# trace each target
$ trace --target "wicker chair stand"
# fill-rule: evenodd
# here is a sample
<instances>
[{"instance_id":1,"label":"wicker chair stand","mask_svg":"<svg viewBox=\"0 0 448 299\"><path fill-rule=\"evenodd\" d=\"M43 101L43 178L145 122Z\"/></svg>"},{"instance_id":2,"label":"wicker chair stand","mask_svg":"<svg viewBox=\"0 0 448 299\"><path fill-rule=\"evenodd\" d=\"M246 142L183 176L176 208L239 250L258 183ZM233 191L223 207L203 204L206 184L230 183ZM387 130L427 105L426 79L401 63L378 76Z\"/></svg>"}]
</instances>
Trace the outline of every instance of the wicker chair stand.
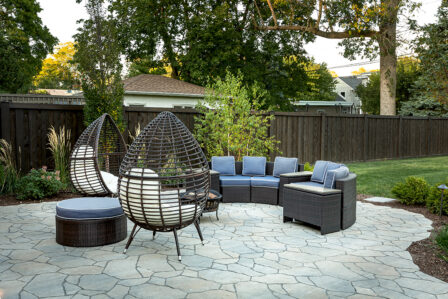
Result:
<instances>
[{"instance_id":1,"label":"wicker chair stand","mask_svg":"<svg viewBox=\"0 0 448 299\"><path fill-rule=\"evenodd\" d=\"M170 112L162 112L143 129L141 133L131 145L120 167L119 188L119 197L121 205L126 215L135 224L124 250L125 253L141 228L152 231L155 238L156 232L173 232L179 260L181 260L177 231L193 223L202 242L203 242L198 220L205 206L210 186L210 177L208 163L199 145L192 135L182 122ZM184 196L187 191L190 195L186 197Z\"/></svg>"},{"instance_id":2,"label":"wicker chair stand","mask_svg":"<svg viewBox=\"0 0 448 299\"><path fill-rule=\"evenodd\" d=\"M120 132L113 120L108 114L103 114L86 128L77 141L70 157L70 178L73 185L78 192L85 195L91 195L100 196L113 195L117 193L119 168L122 160L126 152L126 145Z\"/></svg>"}]
</instances>

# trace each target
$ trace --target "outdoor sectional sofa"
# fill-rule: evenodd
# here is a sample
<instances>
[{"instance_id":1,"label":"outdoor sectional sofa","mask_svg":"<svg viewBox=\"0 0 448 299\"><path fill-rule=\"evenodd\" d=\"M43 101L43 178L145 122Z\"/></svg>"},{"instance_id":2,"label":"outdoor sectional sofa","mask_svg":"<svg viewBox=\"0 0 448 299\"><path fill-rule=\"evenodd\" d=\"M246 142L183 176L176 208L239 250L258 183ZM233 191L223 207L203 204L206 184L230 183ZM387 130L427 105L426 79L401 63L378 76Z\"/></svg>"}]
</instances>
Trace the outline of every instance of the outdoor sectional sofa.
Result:
<instances>
[{"instance_id":1,"label":"outdoor sectional sofa","mask_svg":"<svg viewBox=\"0 0 448 299\"><path fill-rule=\"evenodd\" d=\"M304 171L304 165L298 164L296 158L289 158L277 157L275 162L268 162L262 157L244 157L242 161L235 161L233 157L212 157L211 168L211 188L221 192L223 196L223 202L249 202L270 204L283 206L283 222L296 220L308 223L319 227L322 234L326 234L348 228L356 222L356 174L350 173L346 165L325 161L317 161L313 172Z\"/></svg>"},{"instance_id":2,"label":"outdoor sectional sofa","mask_svg":"<svg viewBox=\"0 0 448 299\"><path fill-rule=\"evenodd\" d=\"M223 202L247 202L262 203L276 205L280 203L284 185L290 182L283 174L297 173L297 171L303 171L304 165L298 163L297 158L276 157L275 162L267 162L265 157L243 157L243 161L235 161L234 157L229 157L212 157L211 166L211 188L222 193L223 198Z\"/></svg>"}]
</instances>

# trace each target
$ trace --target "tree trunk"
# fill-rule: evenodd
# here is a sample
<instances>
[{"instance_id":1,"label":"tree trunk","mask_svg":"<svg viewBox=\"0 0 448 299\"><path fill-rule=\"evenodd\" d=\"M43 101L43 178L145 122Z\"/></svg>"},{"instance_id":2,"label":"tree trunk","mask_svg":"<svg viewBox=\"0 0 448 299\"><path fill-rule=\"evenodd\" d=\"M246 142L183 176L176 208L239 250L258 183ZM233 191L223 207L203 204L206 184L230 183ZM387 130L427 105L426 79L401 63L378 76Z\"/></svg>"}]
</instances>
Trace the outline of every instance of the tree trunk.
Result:
<instances>
[{"instance_id":1,"label":"tree trunk","mask_svg":"<svg viewBox=\"0 0 448 299\"><path fill-rule=\"evenodd\" d=\"M380 115L396 115L396 84L397 86L396 77L397 60L396 51L396 30L397 16L399 0L386 0L382 2L386 7L384 16L380 26L380 31L381 33L378 40L380 49Z\"/></svg>"}]
</instances>

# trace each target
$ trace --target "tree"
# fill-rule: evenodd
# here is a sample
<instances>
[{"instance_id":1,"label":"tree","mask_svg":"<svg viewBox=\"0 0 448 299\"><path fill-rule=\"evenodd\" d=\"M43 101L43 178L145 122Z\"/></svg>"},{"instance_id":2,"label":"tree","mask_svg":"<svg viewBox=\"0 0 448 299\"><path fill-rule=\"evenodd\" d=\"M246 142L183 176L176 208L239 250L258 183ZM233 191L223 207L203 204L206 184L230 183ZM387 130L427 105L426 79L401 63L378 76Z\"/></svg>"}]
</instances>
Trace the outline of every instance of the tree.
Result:
<instances>
[{"instance_id":1,"label":"tree","mask_svg":"<svg viewBox=\"0 0 448 299\"><path fill-rule=\"evenodd\" d=\"M402 57L398 59L397 68L396 105L399 110L404 102L411 100L414 92L414 85L420 75L421 69L418 59L411 57ZM360 84L355 91L360 98L362 103L362 108L365 113L372 114L380 114L380 74L376 71L371 71L372 73L369 77L369 82L365 85Z\"/></svg>"},{"instance_id":2,"label":"tree","mask_svg":"<svg viewBox=\"0 0 448 299\"><path fill-rule=\"evenodd\" d=\"M53 46L57 43L57 39L50 33L47 27L43 25L38 13L42 10L36 0L0 0L0 92L19 93L26 93L32 84L32 79L40 70L42 65L42 61L48 53L52 51Z\"/></svg>"},{"instance_id":3,"label":"tree","mask_svg":"<svg viewBox=\"0 0 448 299\"><path fill-rule=\"evenodd\" d=\"M255 30L251 25L250 9L254 0L204 1L187 1L115 0L112 5L112 10L118 19L121 36L126 48L126 55L130 61L138 63L132 65L140 70L143 62L145 72L149 69L160 70L169 67L171 77L204 86L219 78L225 77L228 70L235 75L240 71L243 75L244 85L250 87L256 83L266 91L263 107L281 110L292 110L292 102L299 92L305 92L309 87L307 82L317 80L309 77L304 65L308 60L304 55L302 36L296 32L264 32ZM292 56L296 57L292 62L287 59Z\"/></svg>"},{"instance_id":4,"label":"tree","mask_svg":"<svg viewBox=\"0 0 448 299\"><path fill-rule=\"evenodd\" d=\"M33 85L38 88L59 89L57 88L68 89L79 87L80 83L79 78L80 75L73 64L73 57L75 53L74 42L67 42L65 43L61 43L57 46L56 46L52 55L43 61L42 69L38 75L34 79Z\"/></svg>"},{"instance_id":5,"label":"tree","mask_svg":"<svg viewBox=\"0 0 448 299\"><path fill-rule=\"evenodd\" d=\"M306 89L302 91L298 91L297 96L294 98L298 101L334 101L337 95L334 91L335 87L335 82L333 77L331 73L327 69L325 64L317 64L311 61L306 63L304 68L307 73L308 80L306 83Z\"/></svg>"},{"instance_id":6,"label":"tree","mask_svg":"<svg viewBox=\"0 0 448 299\"><path fill-rule=\"evenodd\" d=\"M82 25L75 37L75 49L74 62L77 64L78 70L81 74L82 89L86 103L84 107L84 120L87 125L104 113L109 113L119 127L123 129L122 118L123 120L123 114L122 110L124 89L121 77L122 66L120 60L121 49L117 34L115 21L109 16L102 0L88 0L85 5L90 19L80 21Z\"/></svg>"},{"instance_id":7,"label":"tree","mask_svg":"<svg viewBox=\"0 0 448 299\"><path fill-rule=\"evenodd\" d=\"M258 15L263 23L255 22L255 27L260 30L285 30L302 32L306 35L310 35L333 39L343 39L341 44L345 46L344 56L351 58L360 53L368 57L376 56L379 47L380 61L380 95L381 101L380 110L381 114L392 115L396 113L395 103L396 89L396 61L397 34L396 29L399 12L412 11L417 6L410 0L396 0L332 1L319 0L313 1L276 1L272 4L270 0L266 0L266 3L254 0L254 15ZM270 15L266 15L266 10L270 10Z\"/></svg>"},{"instance_id":8,"label":"tree","mask_svg":"<svg viewBox=\"0 0 448 299\"><path fill-rule=\"evenodd\" d=\"M416 38L415 45L415 49L421 64L421 70L422 74L416 84L417 93L416 98L424 98L444 104L448 104L448 47L447 43L448 37L448 1L444 0L438 10L436 23L427 25L420 28L421 35Z\"/></svg>"},{"instance_id":9,"label":"tree","mask_svg":"<svg viewBox=\"0 0 448 299\"><path fill-rule=\"evenodd\" d=\"M270 151L278 151L278 143L273 136L269 137L268 132L273 115L263 116L263 111L261 111L261 101L265 92L255 85L250 89L245 87L243 83L243 78L241 73L235 76L228 71L224 80L218 79L213 85L209 85L207 89L204 103L200 103L197 108L204 116L195 117L195 136L201 146L205 150L208 157L225 155L234 156L236 160L241 160L246 155L267 156Z\"/></svg>"}]
</instances>

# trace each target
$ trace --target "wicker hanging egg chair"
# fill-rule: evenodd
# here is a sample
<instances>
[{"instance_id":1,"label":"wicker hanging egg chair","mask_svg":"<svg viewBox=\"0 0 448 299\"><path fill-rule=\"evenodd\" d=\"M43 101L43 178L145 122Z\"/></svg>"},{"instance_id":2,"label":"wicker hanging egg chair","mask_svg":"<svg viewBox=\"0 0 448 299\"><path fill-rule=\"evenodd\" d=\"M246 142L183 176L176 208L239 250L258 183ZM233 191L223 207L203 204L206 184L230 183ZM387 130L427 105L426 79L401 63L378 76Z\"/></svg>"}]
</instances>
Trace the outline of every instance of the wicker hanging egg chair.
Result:
<instances>
[{"instance_id":1,"label":"wicker hanging egg chair","mask_svg":"<svg viewBox=\"0 0 448 299\"><path fill-rule=\"evenodd\" d=\"M77 141L70 157L70 179L75 189L82 194L99 196L112 195L117 194L118 178L120 165L126 153L126 145L120 132L110 115L104 114L94 121L86 128Z\"/></svg>"},{"instance_id":2,"label":"wicker hanging egg chair","mask_svg":"<svg viewBox=\"0 0 448 299\"><path fill-rule=\"evenodd\" d=\"M124 253L128 249L133 239L141 228L153 231L153 238L156 232L166 232L173 231L179 260L181 259L177 235L176 231L193 223L198 231L199 237L203 241L198 219L205 205L209 189L209 167L205 156L196 140L184 124L173 114L169 112L162 112L144 128L140 134L131 145L120 167L119 184L119 197L123 210L130 220L135 224L125 248Z\"/></svg>"}]
</instances>

